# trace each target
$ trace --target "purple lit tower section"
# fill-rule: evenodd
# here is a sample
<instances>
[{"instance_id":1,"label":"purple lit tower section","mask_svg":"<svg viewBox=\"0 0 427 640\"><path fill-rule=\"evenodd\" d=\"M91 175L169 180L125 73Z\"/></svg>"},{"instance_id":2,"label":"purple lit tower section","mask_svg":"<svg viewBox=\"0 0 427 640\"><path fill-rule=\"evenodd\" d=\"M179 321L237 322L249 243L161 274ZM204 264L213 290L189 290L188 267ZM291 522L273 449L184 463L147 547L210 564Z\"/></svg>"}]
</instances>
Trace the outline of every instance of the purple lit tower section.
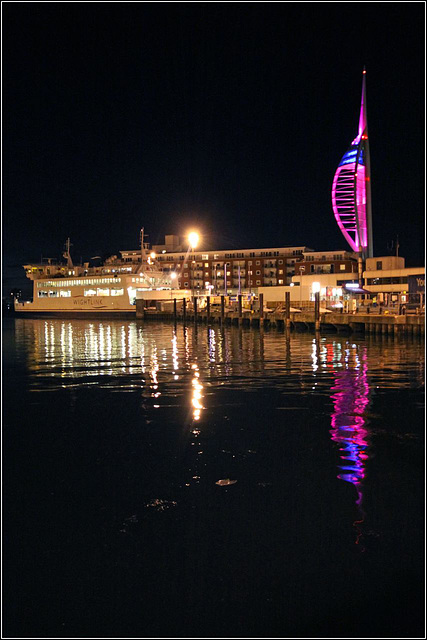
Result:
<instances>
[{"instance_id":1,"label":"purple lit tower section","mask_svg":"<svg viewBox=\"0 0 427 640\"><path fill-rule=\"evenodd\" d=\"M342 233L353 251L358 253L360 258L373 257L372 220L370 178L370 161L367 116L366 99L366 68L363 72L361 105L360 112L358 134L342 158L335 173L332 188L332 205L335 218Z\"/></svg>"}]
</instances>

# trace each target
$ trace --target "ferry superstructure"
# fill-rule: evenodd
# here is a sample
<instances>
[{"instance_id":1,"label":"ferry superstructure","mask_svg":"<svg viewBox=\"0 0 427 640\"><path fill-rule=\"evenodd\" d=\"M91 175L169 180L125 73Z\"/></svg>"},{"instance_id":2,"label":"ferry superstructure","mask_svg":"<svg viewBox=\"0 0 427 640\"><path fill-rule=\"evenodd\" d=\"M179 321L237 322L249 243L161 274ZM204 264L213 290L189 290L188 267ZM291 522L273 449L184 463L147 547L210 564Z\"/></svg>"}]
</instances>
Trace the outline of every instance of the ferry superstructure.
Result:
<instances>
[{"instance_id":1,"label":"ferry superstructure","mask_svg":"<svg viewBox=\"0 0 427 640\"><path fill-rule=\"evenodd\" d=\"M55 315L72 314L118 314L135 315L135 303L137 292L172 289L172 280L169 272L165 273L157 267L154 254L148 254L148 245L141 240L141 249L131 263L122 257L112 256L99 266L89 266L89 262L75 267L70 256L70 243L67 239L66 250L63 255L67 260L66 264L49 259L43 263L23 265L28 278L33 281L33 298L32 302L15 300L14 307L16 314L51 314ZM140 237L144 239L143 229Z\"/></svg>"}]
</instances>

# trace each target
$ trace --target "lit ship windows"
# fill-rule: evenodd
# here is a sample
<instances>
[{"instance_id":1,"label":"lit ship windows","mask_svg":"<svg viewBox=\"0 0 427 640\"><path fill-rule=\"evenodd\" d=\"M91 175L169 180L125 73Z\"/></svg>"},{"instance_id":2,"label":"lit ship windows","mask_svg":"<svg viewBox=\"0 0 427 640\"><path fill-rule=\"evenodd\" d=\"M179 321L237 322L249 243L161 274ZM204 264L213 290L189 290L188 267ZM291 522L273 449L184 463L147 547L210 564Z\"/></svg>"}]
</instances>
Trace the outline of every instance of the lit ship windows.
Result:
<instances>
[{"instance_id":1,"label":"lit ship windows","mask_svg":"<svg viewBox=\"0 0 427 640\"><path fill-rule=\"evenodd\" d=\"M124 289L122 288L112 288L111 291L111 296L123 296L124 294Z\"/></svg>"},{"instance_id":2,"label":"lit ship windows","mask_svg":"<svg viewBox=\"0 0 427 640\"><path fill-rule=\"evenodd\" d=\"M49 297L58 297L58 292L56 291L49 291Z\"/></svg>"},{"instance_id":3,"label":"lit ship windows","mask_svg":"<svg viewBox=\"0 0 427 640\"><path fill-rule=\"evenodd\" d=\"M96 294L96 290L94 289L85 289L84 292L84 296L95 296Z\"/></svg>"},{"instance_id":4,"label":"lit ship windows","mask_svg":"<svg viewBox=\"0 0 427 640\"><path fill-rule=\"evenodd\" d=\"M71 290L60 290L59 294L61 298L62 297L71 297Z\"/></svg>"},{"instance_id":5,"label":"lit ship windows","mask_svg":"<svg viewBox=\"0 0 427 640\"><path fill-rule=\"evenodd\" d=\"M38 295L39 298L46 297L48 296L48 292L46 291L40 291L39 290Z\"/></svg>"},{"instance_id":6,"label":"lit ship windows","mask_svg":"<svg viewBox=\"0 0 427 640\"><path fill-rule=\"evenodd\" d=\"M110 290L107 288L97 288L97 295L100 296L109 296L110 294Z\"/></svg>"}]
</instances>

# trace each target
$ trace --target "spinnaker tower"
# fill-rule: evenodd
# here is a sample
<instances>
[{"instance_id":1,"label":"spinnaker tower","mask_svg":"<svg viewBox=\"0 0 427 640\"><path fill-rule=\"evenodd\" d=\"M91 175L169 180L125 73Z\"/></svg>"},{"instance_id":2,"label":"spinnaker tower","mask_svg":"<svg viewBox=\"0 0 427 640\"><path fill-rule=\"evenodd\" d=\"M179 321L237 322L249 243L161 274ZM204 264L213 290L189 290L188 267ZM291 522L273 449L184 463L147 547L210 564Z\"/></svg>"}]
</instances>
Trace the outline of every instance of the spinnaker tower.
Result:
<instances>
[{"instance_id":1,"label":"spinnaker tower","mask_svg":"<svg viewBox=\"0 0 427 640\"><path fill-rule=\"evenodd\" d=\"M332 205L335 218L340 229L352 250L359 254L360 272L362 263L367 257L373 257L371 190L370 160L366 100L366 71L364 67L362 79L362 95L359 120L358 134L342 158L335 173L332 188ZM362 276L359 272L359 281Z\"/></svg>"}]
</instances>

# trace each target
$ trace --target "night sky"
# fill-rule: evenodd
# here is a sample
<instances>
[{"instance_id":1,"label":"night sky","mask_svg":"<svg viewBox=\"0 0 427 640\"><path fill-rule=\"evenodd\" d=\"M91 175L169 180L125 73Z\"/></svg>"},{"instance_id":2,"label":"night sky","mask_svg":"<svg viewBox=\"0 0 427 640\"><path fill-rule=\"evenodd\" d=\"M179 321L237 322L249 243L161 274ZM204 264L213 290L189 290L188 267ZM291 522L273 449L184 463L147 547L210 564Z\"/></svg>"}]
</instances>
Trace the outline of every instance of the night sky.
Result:
<instances>
[{"instance_id":1,"label":"night sky","mask_svg":"<svg viewBox=\"0 0 427 640\"><path fill-rule=\"evenodd\" d=\"M161 243L166 233L185 234L189 227L201 229L205 248L242 248L305 245L318 250L348 249L332 214L330 193L335 167L357 133L363 66L367 67L367 101L371 152L374 255L388 255L387 245L399 234L400 254L406 257L408 266L424 264L424 56L425 3L3 3L3 238L5 287L10 285L22 262L60 256L67 236L71 237L74 261L138 247L140 227L144 226L150 243Z\"/></svg>"}]
</instances>

